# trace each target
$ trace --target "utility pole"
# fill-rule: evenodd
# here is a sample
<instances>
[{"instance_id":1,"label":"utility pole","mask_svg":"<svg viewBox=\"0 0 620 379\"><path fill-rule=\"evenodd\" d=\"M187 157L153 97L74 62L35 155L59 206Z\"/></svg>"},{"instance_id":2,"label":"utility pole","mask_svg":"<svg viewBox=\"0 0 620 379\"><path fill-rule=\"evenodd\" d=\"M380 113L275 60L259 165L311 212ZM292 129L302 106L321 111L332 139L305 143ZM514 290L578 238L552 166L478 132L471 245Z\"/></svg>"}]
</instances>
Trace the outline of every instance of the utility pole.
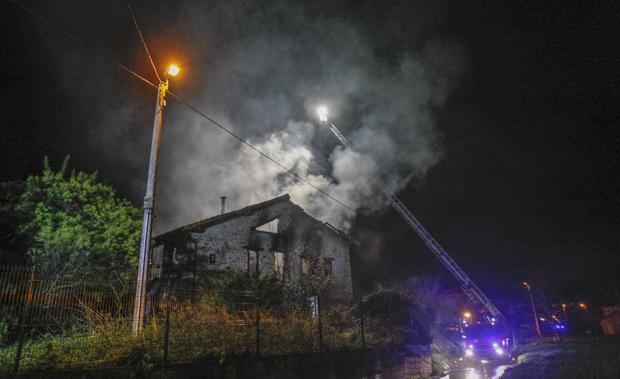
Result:
<instances>
[{"instance_id":1,"label":"utility pole","mask_svg":"<svg viewBox=\"0 0 620 379\"><path fill-rule=\"evenodd\" d=\"M531 304L532 312L538 337L540 338L541 336L541 332L539 323L532 294L531 290L531 286L526 282L523 282L524 287L528 290L528 292Z\"/></svg>"},{"instance_id":2,"label":"utility pole","mask_svg":"<svg viewBox=\"0 0 620 379\"><path fill-rule=\"evenodd\" d=\"M165 97L168 90L168 76L174 76L179 72L179 68L175 65L170 65L166 71L164 76L164 80L159 82L155 113L151 149L149 163L146 191L144 199L144 210L142 231L138 269L132 319L132 330L135 337L143 329L148 281L148 275L153 213L155 205L155 193L159 154L161 133L163 124L163 111L166 105Z\"/></svg>"}]
</instances>

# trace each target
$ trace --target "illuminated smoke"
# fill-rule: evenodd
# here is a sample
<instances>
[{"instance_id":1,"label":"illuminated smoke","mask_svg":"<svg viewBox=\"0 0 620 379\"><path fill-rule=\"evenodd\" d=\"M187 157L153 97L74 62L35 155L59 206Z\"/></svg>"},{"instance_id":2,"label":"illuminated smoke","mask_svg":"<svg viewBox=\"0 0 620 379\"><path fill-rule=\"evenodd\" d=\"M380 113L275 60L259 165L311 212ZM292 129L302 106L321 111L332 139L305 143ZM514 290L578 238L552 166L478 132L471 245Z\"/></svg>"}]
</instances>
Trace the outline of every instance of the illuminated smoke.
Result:
<instances>
[{"instance_id":1,"label":"illuminated smoke","mask_svg":"<svg viewBox=\"0 0 620 379\"><path fill-rule=\"evenodd\" d=\"M282 1L271 1L259 6L252 2L229 1L213 2L197 1L173 6L176 17L167 17L171 10L161 6L166 18L154 12L139 12L148 39L165 18L168 28L156 32L183 36L192 66L184 69L172 89L186 93L190 101L314 184L354 208L378 209L386 204L372 184L372 171L378 167L393 190L400 190L415 178L421 178L442 158L441 138L434 124L435 113L443 104L450 87L462 66L459 51L436 40L420 41L420 36L412 35L418 44L382 54L382 42L368 26L338 15L319 14L309 11L306 6ZM287 193L311 215L344 228L350 225L352 215L342 207L281 171L278 167L240 144L181 105L170 99L166 114L159 174L156 229L160 231L219 213L219 196L227 195L227 208L231 210ZM96 146L129 177L136 177L132 182L136 198L142 196L151 129L142 125L134 126L131 120L139 114L152 113L152 104L140 111L125 102L123 110L114 104L95 111L102 121L88 130ZM80 93L79 101L114 99L112 95L123 92L102 84L96 89L75 90L85 85L68 69L81 53L73 53L63 57L67 73L63 78L73 93ZM316 110L318 104L328 104L330 118L355 146L357 151L344 151L331 134L318 126ZM120 22L105 25L127 25L126 33L134 33L123 9L119 6ZM162 59L156 39L150 38L155 59ZM57 16L73 11L72 7L62 7ZM192 77L193 83L183 82L183 77Z\"/></svg>"}]
</instances>

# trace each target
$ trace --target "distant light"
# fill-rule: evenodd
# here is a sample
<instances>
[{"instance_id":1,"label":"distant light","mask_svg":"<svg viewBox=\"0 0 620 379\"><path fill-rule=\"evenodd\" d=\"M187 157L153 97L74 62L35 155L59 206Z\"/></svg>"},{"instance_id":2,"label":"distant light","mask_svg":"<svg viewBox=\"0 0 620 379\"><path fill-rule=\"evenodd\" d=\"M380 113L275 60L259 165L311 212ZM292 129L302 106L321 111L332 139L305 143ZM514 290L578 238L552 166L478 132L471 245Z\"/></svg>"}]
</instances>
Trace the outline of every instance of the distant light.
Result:
<instances>
[{"instance_id":1,"label":"distant light","mask_svg":"<svg viewBox=\"0 0 620 379\"><path fill-rule=\"evenodd\" d=\"M495 322L497 320L495 318L491 318L491 322Z\"/></svg>"},{"instance_id":2,"label":"distant light","mask_svg":"<svg viewBox=\"0 0 620 379\"><path fill-rule=\"evenodd\" d=\"M583 308L581 309L586 309L587 307L585 303L579 303L579 307Z\"/></svg>"},{"instance_id":3,"label":"distant light","mask_svg":"<svg viewBox=\"0 0 620 379\"><path fill-rule=\"evenodd\" d=\"M166 71L167 74L173 77L177 75L180 71L180 67L175 64L170 64L172 65L169 65Z\"/></svg>"},{"instance_id":4,"label":"distant light","mask_svg":"<svg viewBox=\"0 0 620 379\"><path fill-rule=\"evenodd\" d=\"M504 350L501 348L496 348L495 350L496 354L501 356L502 355L504 354Z\"/></svg>"},{"instance_id":5,"label":"distant light","mask_svg":"<svg viewBox=\"0 0 620 379\"><path fill-rule=\"evenodd\" d=\"M324 106L319 106L317 110L318 118L319 116L319 121L323 123L328 121L328 111L326 107Z\"/></svg>"},{"instance_id":6,"label":"distant light","mask_svg":"<svg viewBox=\"0 0 620 379\"><path fill-rule=\"evenodd\" d=\"M546 322L546 319L542 317L539 317L539 320L544 322L545 320Z\"/></svg>"},{"instance_id":7,"label":"distant light","mask_svg":"<svg viewBox=\"0 0 620 379\"><path fill-rule=\"evenodd\" d=\"M464 312L463 315L465 318L469 318L471 317L471 313L469 312Z\"/></svg>"},{"instance_id":8,"label":"distant light","mask_svg":"<svg viewBox=\"0 0 620 379\"><path fill-rule=\"evenodd\" d=\"M465 355L468 357L474 356L472 355L474 354L472 349L466 349L465 351Z\"/></svg>"},{"instance_id":9,"label":"distant light","mask_svg":"<svg viewBox=\"0 0 620 379\"><path fill-rule=\"evenodd\" d=\"M499 348L499 344L497 342L493 342L492 345L494 348Z\"/></svg>"}]
</instances>

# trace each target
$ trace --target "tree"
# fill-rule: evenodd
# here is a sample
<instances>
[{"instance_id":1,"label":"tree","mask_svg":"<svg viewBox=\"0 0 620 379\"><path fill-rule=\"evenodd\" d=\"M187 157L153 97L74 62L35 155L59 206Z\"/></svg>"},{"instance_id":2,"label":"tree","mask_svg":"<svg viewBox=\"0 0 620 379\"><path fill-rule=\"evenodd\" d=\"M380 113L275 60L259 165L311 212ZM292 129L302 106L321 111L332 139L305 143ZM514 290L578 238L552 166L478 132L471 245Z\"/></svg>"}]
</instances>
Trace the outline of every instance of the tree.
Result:
<instances>
[{"instance_id":1,"label":"tree","mask_svg":"<svg viewBox=\"0 0 620 379\"><path fill-rule=\"evenodd\" d=\"M256 302L262 310L277 310L281 309L284 299L284 295L285 287L281 279L275 275L267 276L253 275L246 272L231 270L211 277L209 285L212 289L214 294L219 301L229 306L240 303L248 302L248 298L251 302Z\"/></svg>"},{"instance_id":2,"label":"tree","mask_svg":"<svg viewBox=\"0 0 620 379\"><path fill-rule=\"evenodd\" d=\"M16 210L22 214L25 220L19 229L31 237L32 245L29 250L29 255L32 262L40 271L57 276L70 277L83 277L89 275L108 277L112 274L116 274L123 278L128 278L133 274L137 265L137 253L141 230L140 210L125 200L117 198L117 194L111 186L98 182L96 173L90 174L72 171L70 175L66 173L69 157L67 157L59 171L55 171L50 167L49 160L45 159L42 174L28 177Z\"/></svg>"},{"instance_id":3,"label":"tree","mask_svg":"<svg viewBox=\"0 0 620 379\"><path fill-rule=\"evenodd\" d=\"M297 306L306 307L310 305L312 298L317 297L321 304L321 308L325 308L331 303L339 303L344 301L346 294L342 292L343 286L338 285L337 278L332 271L332 259L324 254L322 247L322 242L319 234L316 229L308 228L303 235L304 246L299 248L293 253L299 255L300 259L301 269L296 279L287 281L287 294L288 302Z\"/></svg>"},{"instance_id":4,"label":"tree","mask_svg":"<svg viewBox=\"0 0 620 379\"><path fill-rule=\"evenodd\" d=\"M25 264L27 261L26 253L30 244L26 234L20 232L20 225L24 221L24 217L16 209L19 203L21 194L24 192L25 184L23 181L9 181L0 183L0 264Z\"/></svg>"},{"instance_id":5,"label":"tree","mask_svg":"<svg viewBox=\"0 0 620 379\"><path fill-rule=\"evenodd\" d=\"M391 343L420 344L426 344L432 342L436 319L435 310L425 304L424 299L418 298L416 290L399 285L386 288L379 288L365 297L362 302L364 314L368 321L375 324L374 330L378 332L384 340L389 338Z\"/></svg>"}]
</instances>

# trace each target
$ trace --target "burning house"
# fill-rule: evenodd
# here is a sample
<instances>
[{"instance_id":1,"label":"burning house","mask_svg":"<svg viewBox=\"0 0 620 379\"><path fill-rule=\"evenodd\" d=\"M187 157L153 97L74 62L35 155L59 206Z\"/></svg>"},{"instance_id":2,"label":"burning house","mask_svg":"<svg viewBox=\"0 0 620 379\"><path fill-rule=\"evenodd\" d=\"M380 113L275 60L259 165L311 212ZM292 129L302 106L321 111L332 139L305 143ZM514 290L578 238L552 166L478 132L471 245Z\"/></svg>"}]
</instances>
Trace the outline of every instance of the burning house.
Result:
<instances>
[{"instance_id":1,"label":"burning house","mask_svg":"<svg viewBox=\"0 0 620 379\"><path fill-rule=\"evenodd\" d=\"M331 281L342 297L350 299L352 295L352 284L349 240L345 234L327 223L323 223L306 214L303 209L291 201L288 194L237 210L225 213L222 198L222 214L180 227L155 237L152 267L153 276L179 280L200 280L215 273L231 270L243 271L253 275L266 276L275 275L292 284L298 283L301 277L310 272L320 272L323 279Z\"/></svg>"}]
</instances>

